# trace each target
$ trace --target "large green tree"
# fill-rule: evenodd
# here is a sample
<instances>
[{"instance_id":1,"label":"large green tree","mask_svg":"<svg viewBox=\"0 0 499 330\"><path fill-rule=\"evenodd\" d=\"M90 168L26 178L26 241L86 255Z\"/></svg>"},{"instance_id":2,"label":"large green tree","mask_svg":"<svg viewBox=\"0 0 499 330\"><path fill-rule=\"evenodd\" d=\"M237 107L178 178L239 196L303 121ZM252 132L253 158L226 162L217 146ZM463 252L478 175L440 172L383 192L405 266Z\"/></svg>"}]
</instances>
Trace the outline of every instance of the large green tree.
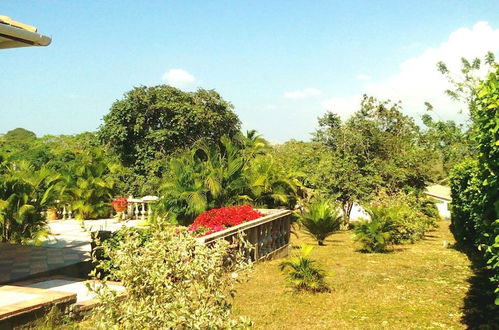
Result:
<instances>
[{"instance_id":1,"label":"large green tree","mask_svg":"<svg viewBox=\"0 0 499 330\"><path fill-rule=\"evenodd\" d=\"M320 190L341 202L346 222L348 220L353 203L366 201L382 189L392 194L405 189L422 189L432 176L430 161L432 155L427 152L421 142L421 135L418 127L411 118L403 114L399 103L392 103L388 101L379 101L372 97L364 96L361 101L360 109L350 118L343 123L337 114L329 112L319 119L319 129L315 132L314 140L323 145L325 149L317 163L316 169L311 176L316 188Z\"/></svg>"},{"instance_id":2,"label":"large green tree","mask_svg":"<svg viewBox=\"0 0 499 330\"><path fill-rule=\"evenodd\" d=\"M144 176L148 173L158 174L163 158L179 150L191 147L194 142L202 138L217 143L222 135L233 136L239 131L240 123L237 116L233 111L233 106L222 98L216 91L200 89L195 92L185 92L167 85L160 85L152 87L138 87L126 93L122 99L116 101L112 106L108 114L104 116L104 122L98 133L102 142L116 152L125 166L132 168L134 173Z\"/></svg>"},{"instance_id":3,"label":"large green tree","mask_svg":"<svg viewBox=\"0 0 499 330\"><path fill-rule=\"evenodd\" d=\"M454 166L465 158L471 158L474 154L475 145L469 135L469 131L463 126L451 120L445 121L440 120L436 121L428 114L424 114L422 118L423 123L426 127L423 133L423 141L429 152L433 153L435 157L433 161L435 166L435 170L437 173L437 179L441 182L447 182L450 171Z\"/></svg>"}]
</instances>

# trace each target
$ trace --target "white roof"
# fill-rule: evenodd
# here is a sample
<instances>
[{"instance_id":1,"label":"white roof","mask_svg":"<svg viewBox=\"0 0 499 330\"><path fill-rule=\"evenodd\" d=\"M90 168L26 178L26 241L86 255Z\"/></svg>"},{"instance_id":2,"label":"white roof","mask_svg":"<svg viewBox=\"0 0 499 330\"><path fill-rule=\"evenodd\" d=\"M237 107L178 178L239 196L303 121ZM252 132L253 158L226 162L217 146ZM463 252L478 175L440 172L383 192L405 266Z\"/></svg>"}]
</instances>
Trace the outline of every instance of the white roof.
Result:
<instances>
[{"instance_id":1,"label":"white roof","mask_svg":"<svg viewBox=\"0 0 499 330\"><path fill-rule=\"evenodd\" d=\"M36 27L15 21L6 16L0 16L0 49L24 47L35 46L47 46L52 42L51 38L38 33Z\"/></svg>"},{"instance_id":2,"label":"white roof","mask_svg":"<svg viewBox=\"0 0 499 330\"><path fill-rule=\"evenodd\" d=\"M426 194L433 197L443 199L450 201L451 201L451 190L449 186L437 185L427 186L425 193Z\"/></svg>"}]
</instances>

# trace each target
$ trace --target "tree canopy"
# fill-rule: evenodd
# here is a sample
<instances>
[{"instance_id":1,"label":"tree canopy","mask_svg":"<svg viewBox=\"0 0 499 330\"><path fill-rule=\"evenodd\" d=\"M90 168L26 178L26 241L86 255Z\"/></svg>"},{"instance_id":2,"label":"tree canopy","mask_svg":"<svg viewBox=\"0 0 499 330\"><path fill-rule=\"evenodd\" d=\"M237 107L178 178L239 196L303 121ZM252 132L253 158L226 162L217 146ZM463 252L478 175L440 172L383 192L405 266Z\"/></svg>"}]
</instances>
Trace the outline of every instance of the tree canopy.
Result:
<instances>
[{"instance_id":1,"label":"tree canopy","mask_svg":"<svg viewBox=\"0 0 499 330\"><path fill-rule=\"evenodd\" d=\"M179 150L189 148L198 140L202 138L217 142L223 135L232 136L239 132L240 124L239 119L233 111L233 106L222 98L216 91L200 89L195 92L185 92L167 85L160 85L152 87L137 87L126 93L122 99L118 100L112 105L108 114L104 116L104 123L100 128L98 134L101 141L117 154L125 166L132 167L135 173L144 175L148 171L154 170L154 160L158 160Z\"/></svg>"}]
</instances>

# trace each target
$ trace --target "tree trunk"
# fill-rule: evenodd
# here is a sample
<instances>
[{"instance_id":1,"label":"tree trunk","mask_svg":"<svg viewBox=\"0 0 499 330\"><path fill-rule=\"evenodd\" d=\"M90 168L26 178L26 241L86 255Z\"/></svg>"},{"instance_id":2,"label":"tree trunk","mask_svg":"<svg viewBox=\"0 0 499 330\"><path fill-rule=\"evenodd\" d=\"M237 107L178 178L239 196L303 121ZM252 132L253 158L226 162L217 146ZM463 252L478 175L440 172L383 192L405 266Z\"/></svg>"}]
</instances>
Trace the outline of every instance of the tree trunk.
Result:
<instances>
[{"instance_id":1,"label":"tree trunk","mask_svg":"<svg viewBox=\"0 0 499 330\"><path fill-rule=\"evenodd\" d=\"M340 228L345 230L348 229L349 222L350 218L351 211L353 206L353 201L349 200L348 201L344 201L342 204L343 218L343 222Z\"/></svg>"}]
</instances>

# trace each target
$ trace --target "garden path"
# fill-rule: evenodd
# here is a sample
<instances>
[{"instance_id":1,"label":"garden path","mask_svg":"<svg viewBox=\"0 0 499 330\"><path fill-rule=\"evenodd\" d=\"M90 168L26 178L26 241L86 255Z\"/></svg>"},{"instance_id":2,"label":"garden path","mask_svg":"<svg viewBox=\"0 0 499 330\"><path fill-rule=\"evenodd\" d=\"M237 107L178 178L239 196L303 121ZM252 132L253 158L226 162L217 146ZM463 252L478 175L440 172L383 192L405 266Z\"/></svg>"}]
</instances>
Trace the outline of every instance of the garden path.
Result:
<instances>
[{"instance_id":1,"label":"garden path","mask_svg":"<svg viewBox=\"0 0 499 330\"><path fill-rule=\"evenodd\" d=\"M62 248L69 248L81 251L90 252L91 235L90 232L104 230L115 231L125 226L128 227L132 227L137 226L140 220L131 220L119 222L115 219L99 219L97 220L86 220L82 221L78 220L55 220L48 223L50 234L46 240L41 245L45 247Z\"/></svg>"}]
</instances>

